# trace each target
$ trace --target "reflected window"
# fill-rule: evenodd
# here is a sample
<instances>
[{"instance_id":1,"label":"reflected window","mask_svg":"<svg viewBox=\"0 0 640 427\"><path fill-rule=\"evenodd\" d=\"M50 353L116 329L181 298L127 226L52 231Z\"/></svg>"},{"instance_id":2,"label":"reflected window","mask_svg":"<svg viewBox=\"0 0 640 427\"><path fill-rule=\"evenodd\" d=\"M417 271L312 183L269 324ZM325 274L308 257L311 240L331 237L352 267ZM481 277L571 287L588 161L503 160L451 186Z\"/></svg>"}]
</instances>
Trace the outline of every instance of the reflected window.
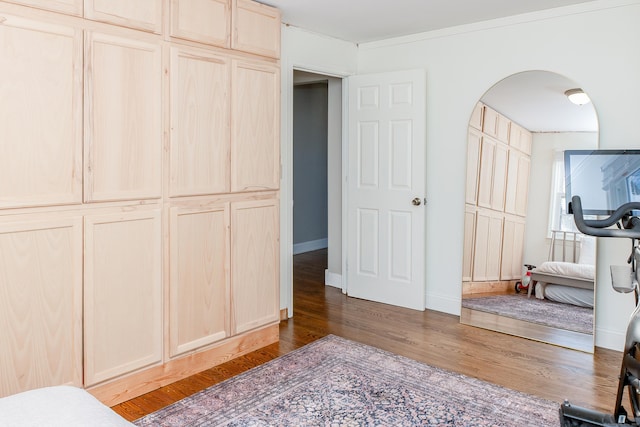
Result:
<instances>
[{"instance_id":1,"label":"reflected window","mask_svg":"<svg viewBox=\"0 0 640 427\"><path fill-rule=\"evenodd\" d=\"M547 237L551 238L551 230L566 231L578 231L572 214L567 213L567 208L568 204L566 198L564 151L556 151L552 168L551 191L550 190L551 198L549 206L549 224L547 232ZM585 215L585 219L597 219L596 215Z\"/></svg>"}]
</instances>

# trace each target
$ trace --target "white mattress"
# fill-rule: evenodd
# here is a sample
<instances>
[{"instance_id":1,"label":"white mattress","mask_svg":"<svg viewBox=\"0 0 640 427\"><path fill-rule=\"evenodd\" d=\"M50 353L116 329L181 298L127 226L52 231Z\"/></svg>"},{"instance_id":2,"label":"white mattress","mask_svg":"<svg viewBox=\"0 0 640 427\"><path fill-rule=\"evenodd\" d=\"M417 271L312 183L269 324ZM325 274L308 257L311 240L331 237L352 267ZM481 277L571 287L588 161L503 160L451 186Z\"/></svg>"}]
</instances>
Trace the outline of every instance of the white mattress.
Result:
<instances>
[{"instance_id":1,"label":"white mattress","mask_svg":"<svg viewBox=\"0 0 640 427\"><path fill-rule=\"evenodd\" d=\"M570 277L593 280L595 275L595 269L594 265L586 264L581 264L566 262L548 261L543 263L535 269L536 272L559 275L560 276Z\"/></svg>"},{"instance_id":2,"label":"white mattress","mask_svg":"<svg viewBox=\"0 0 640 427\"><path fill-rule=\"evenodd\" d=\"M68 386L56 386L36 389L2 398L0 398L0 427L117 427L129 427L134 426L98 400L88 392L80 388Z\"/></svg>"},{"instance_id":3,"label":"white mattress","mask_svg":"<svg viewBox=\"0 0 640 427\"><path fill-rule=\"evenodd\" d=\"M570 287L552 284L541 284L541 292L546 299L553 301L574 305L576 306L594 308L594 291L592 290ZM538 292L536 291L536 297Z\"/></svg>"}]
</instances>

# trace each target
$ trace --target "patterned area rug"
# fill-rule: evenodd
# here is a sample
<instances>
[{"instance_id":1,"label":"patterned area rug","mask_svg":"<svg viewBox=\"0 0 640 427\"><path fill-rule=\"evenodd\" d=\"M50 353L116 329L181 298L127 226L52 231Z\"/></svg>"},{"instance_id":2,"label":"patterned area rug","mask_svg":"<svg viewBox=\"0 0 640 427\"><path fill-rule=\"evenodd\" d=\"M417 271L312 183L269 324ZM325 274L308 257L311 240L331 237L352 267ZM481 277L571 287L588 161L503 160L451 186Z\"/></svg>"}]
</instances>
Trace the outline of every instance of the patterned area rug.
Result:
<instances>
[{"instance_id":1,"label":"patterned area rug","mask_svg":"<svg viewBox=\"0 0 640 427\"><path fill-rule=\"evenodd\" d=\"M436 368L368 346L331 335L180 401L136 421L137 426L422 426L532 426L543 427L559 425L558 404L459 374Z\"/></svg>"},{"instance_id":2,"label":"patterned area rug","mask_svg":"<svg viewBox=\"0 0 640 427\"><path fill-rule=\"evenodd\" d=\"M475 298L466 298L462 300L462 307L487 312L543 325L589 334L593 334L593 309L546 300L541 300L533 297L529 298L524 294L514 295L503 295Z\"/></svg>"}]
</instances>

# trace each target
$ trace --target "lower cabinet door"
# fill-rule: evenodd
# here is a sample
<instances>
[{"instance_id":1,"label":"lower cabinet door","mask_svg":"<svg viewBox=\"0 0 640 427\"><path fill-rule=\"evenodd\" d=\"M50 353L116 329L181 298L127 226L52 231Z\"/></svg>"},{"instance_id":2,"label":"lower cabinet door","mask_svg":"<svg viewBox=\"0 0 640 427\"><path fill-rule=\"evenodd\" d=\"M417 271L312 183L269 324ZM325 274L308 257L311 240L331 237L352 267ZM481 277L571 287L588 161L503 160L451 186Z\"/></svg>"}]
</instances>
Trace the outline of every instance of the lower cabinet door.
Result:
<instances>
[{"instance_id":1,"label":"lower cabinet door","mask_svg":"<svg viewBox=\"0 0 640 427\"><path fill-rule=\"evenodd\" d=\"M0 222L0 349L0 397L36 388L64 384L82 386L82 217L51 219L37 219L27 222Z\"/></svg>"},{"instance_id":2,"label":"lower cabinet door","mask_svg":"<svg viewBox=\"0 0 640 427\"><path fill-rule=\"evenodd\" d=\"M232 287L231 295L233 319L233 329L235 333L241 333L279 320L279 216L278 201L274 199L231 203Z\"/></svg>"},{"instance_id":3,"label":"lower cabinet door","mask_svg":"<svg viewBox=\"0 0 640 427\"><path fill-rule=\"evenodd\" d=\"M215 342L228 337L230 330L229 290L230 282L229 206L227 202L216 205L192 209L184 207L171 207L170 215L170 356L175 356Z\"/></svg>"},{"instance_id":4,"label":"lower cabinet door","mask_svg":"<svg viewBox=\"0 0 640 427\"><path fill-rule=\"evenodd\" d=\"M162 361L162 338L161 219L159 209L115 214L89 215L85 217L85 296L84 301L85 337L85 385L89 386Z\"/></svg>"}]
</instances>

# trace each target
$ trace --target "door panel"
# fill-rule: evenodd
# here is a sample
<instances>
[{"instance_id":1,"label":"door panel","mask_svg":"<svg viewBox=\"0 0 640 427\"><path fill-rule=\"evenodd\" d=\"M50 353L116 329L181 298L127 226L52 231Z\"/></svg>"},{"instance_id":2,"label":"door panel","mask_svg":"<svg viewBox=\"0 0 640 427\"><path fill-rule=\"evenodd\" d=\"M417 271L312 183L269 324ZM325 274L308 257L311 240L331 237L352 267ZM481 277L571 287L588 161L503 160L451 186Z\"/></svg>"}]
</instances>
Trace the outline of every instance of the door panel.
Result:
<instances>
[{"instance_id":1,"label":"door panel","mask_svg":"<svg viewBox=\"0 0 640 427\"><path fill-rule=\"evenodd\" d=\"M85 91L85 201L99 201L156 198L161 196L162 134L161 109L161 84L162 74L160 44L97 33L88 33L85 47L87 53Z\"/></svg>"},{"instance_id":2,"label":"door panel","mask_svg":"<svg viewBox=\"0 0 640 427\"><path fill-rule=\"evenodd\" d=\"M0 208L78 203L82 202L82 32L76 29L7 15L2 15L0 30L0 107Z\"/></svg>"},{"instance_id":3,"label":"door panel","mask_svg":"<svg viewBox=\"0 0 640 427\"><path fill-rule=\"evenodd\" d=\"M82 221L80 217L53 219L45 219L46 213L40 219L22 223L6 222L0 223L0 323L0 340L2 347L0 354L0 397L36 388L63 384L82 386Z\"/></svg>"},{"instance_id":4,"label":"door panel","mask_svg":"<svg viewBox=\"0 0 640 427\"><path fill-rule=\"evenodd\" d=\"M230 66L228 58L220 55L214 55L204 50L174 46L171 50L171 97L170 196L180 196L210 194L228 192L230 187L229 166L230 136L229 124L230 112Z\"/></svg>"},{"instance_id":5,"label":"door panel","mask_svg":"<svg viewBox=\"0 0 640 427\"><path fill-rule=\"evenodd\" d=\"M352 296L421 310L425 308L424 265L424 237L425 147L425 76L422 70L356 76L349 78L349 177L348 212L348 243L347 292Z\"/></svg>"},{"instance_id":6,"label":"door panel","mask_svg":"<svg viewBox=\"0 0 640 427\"><path fill-rule=\"evenodd\" d=\"M85 217L85 293L84 297L85 385L89 386L162 361L162 272L160 211L113 213L101 215L89 215Z\"/></svg>"}]
</instances>

